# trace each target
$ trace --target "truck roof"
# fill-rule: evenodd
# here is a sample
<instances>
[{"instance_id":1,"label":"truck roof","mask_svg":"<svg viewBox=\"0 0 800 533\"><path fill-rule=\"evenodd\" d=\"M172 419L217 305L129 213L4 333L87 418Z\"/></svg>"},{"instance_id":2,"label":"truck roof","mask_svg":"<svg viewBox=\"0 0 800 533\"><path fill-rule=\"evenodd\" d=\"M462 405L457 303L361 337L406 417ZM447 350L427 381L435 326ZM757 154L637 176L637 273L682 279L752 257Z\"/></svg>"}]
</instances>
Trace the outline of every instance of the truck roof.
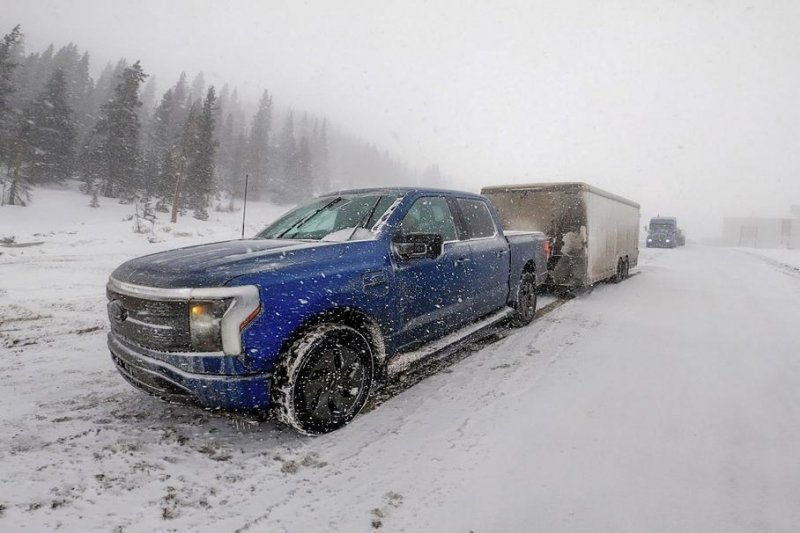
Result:
<instances>
[{"instance_id":1,"label":"truck roof","mask_svg":"<svg viewBox=\"0 0 800 533\"><path fill-rule=\"evenodd\" d=\"M503 192L520 191L537 191L546 190L562 192L591 192L595 194L639 208L639 204L630 200L620 196L595 187L584 182L545 182L541 183L521 184L514 184L483 187L482 194Z\"/></svg>"},{"instance_id":2,"label":"truck roof","mask_svg":"<svg viewBox=\"0 0 800 533\"><path fill-rule=\"evenodd\" d=\"M379 192L388 193L403 193L405 194L413 192L447 195L457 195L466 197L481 198L481 195L474 193L458 190L439 188L409 187L375 187L373 188L352 189L335 191L330 192L320 195L322 197L341 195L356 194L375 193Z\"/></svg>"},{"instance_id":3,"label":"truck roof","mask_svg":"<svg viewBox=\"0 0 800 533\"><path fill-rule=\"evenodd\" d=\"M656 216L658 217L653 217L650 219L650 223L665 222L667 222L677 224L677 220L676 217L672 217Z\"/></svg>"}]
</instances>

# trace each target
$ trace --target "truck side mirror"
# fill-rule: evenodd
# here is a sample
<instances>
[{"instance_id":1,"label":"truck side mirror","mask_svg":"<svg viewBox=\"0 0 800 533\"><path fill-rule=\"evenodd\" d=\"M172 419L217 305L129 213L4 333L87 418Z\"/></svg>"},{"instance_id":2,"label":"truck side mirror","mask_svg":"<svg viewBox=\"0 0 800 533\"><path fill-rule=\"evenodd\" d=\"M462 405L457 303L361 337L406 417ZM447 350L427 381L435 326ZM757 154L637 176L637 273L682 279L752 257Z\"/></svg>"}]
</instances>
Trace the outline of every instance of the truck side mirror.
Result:
<instances>
[{"instance_id":1,"label":"truck side mirror","mask_svg":"<svg viewBox=\"0 0 800 533\"><path fill-rule=\"evenodd\" d=\"M400 259L407 260L421 258L436 258L441 255L443 246L443 239L442 235L434 233L418 233L402 234L395 235L392 244L395 253Z\"/></svg>"}]
</instances>

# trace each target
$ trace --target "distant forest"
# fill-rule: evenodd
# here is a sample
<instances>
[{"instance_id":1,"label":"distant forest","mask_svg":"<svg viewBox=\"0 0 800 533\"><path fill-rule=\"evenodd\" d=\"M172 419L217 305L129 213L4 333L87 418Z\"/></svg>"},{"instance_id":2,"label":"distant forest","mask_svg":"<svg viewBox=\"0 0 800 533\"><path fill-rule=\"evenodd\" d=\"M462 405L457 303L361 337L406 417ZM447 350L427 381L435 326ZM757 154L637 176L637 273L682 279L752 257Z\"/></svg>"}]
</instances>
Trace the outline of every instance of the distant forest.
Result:
<instances>
[{"instance_id":1,"label":"distant forest","mask_svg":"<svg viewBox=\"0 0 800 533\"><path fill-rule=\"evenodd\" d=\"M288 204L332 188L421 183L431 186L443 182L437 165L428 166L419 175L372 144L365 143L331 125L326 119L283 106L276 112L271 93L266 89L257 104L243 101L236 88L207 86L201 71L190 80L184 72L158 96L155 80L138 61L130 64L125 58L106 66L96 80L90 75L90 54L71 43L57 50L52 45L40 53L25 53L22 31L18 25L0 41L0 204L24 205L30 201L33 186L78 178L91 206L97 206L101 197L118 199L122 203L140 202L149 210L171 213L172 219L189 212L198 219L208 219L208 208L233 209L233 199L243 196L245 176L249 175L249 197Z\"/></svg>"}]
</instances>

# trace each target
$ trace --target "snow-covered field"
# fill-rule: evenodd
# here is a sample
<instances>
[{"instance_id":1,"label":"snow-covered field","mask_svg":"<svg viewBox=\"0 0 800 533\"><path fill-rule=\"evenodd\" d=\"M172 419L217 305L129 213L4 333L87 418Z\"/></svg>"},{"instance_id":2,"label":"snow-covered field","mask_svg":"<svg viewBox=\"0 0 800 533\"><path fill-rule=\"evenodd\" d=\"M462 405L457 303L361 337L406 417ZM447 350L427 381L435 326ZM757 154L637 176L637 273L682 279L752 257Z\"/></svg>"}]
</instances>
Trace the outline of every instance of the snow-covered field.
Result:
<instances>
[{"instance_id":1,"label":"snow-covered field","mask_svg":"<svg viewBox=\"0 0 800 533\"><path fill-rule=\"evenodd\" d=\"M133 390L116 374L105 347L105 280L115 266L130 257L170 247L239 236L239 214L213 214L206 224L186 218L167 232L157 225L158 244L130 231L130 207L105 202L100 209L87 208L88 199L65 191L39 191L31 208L0 208L0 238L14 235L17 242L44 241L41 245L0 250L0 530L233 531L594 531L797 531L800 509L800 273L740 250L689 246L673 250L643 249L637 274L620 285L601 285L391 398L338 432L317 438L305 438L267 421L168 404ZM255 203L249 210L250 234L284 209Z\"/></svg>"},{"instance_id":2,"label":"snow-covered field","mask_svg":"<svg viewBox=\"0 0 800 533\"><path fill-rule=\"evenodd\" d=\"M741 251L760 257L774 265L780 267L785 270L800 274L800 250L796 249L766 249L740 248Z\"/></svg>"}]
</instances>

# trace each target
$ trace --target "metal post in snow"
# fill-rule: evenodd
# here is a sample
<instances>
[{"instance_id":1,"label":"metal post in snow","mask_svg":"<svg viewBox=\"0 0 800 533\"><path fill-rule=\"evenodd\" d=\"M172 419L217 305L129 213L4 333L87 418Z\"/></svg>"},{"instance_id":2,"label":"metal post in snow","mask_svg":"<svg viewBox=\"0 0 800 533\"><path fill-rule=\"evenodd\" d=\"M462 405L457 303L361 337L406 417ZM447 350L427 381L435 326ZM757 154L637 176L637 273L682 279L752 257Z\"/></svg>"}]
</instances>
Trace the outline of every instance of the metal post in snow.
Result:
<instances>
[{"instance_id":1,"label":"metal post in snow","mask_svg":"<svg viewBox=\"0 0 800 533\"><path fill-rule=\"evenodd\" d=\"M246 214L246 210L247 196L248 188L249 174L246 174L245 183L244 197L243 214L241 238L244 239L245 226Z\"/></svg>"}]
</instances>

